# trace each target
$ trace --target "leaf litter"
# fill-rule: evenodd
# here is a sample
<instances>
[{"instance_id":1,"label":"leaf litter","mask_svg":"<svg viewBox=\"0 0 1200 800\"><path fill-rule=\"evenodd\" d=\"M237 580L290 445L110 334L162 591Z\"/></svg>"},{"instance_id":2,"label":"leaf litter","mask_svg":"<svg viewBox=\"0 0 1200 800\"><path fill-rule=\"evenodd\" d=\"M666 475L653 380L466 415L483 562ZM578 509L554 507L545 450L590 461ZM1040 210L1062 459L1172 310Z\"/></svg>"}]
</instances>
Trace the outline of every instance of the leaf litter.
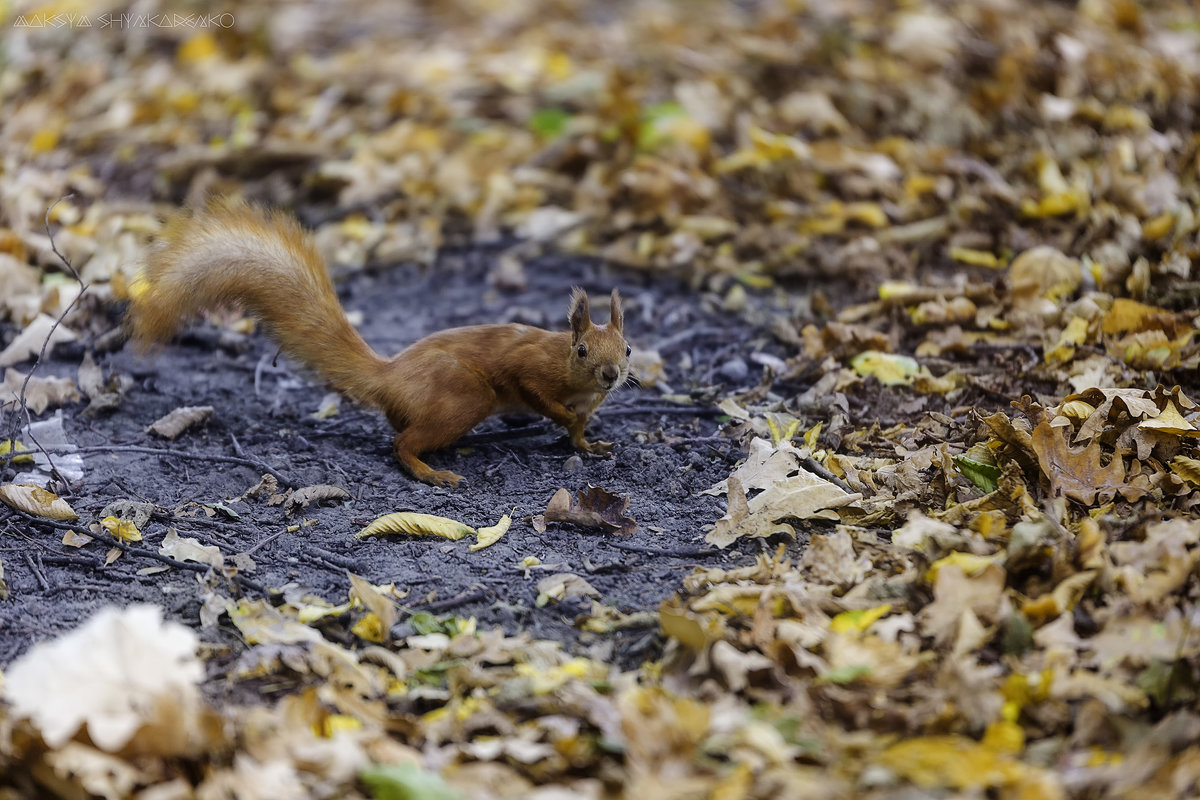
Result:
<instances>
[{"instance_id":1,"label":"leaf litter","mask_svg":"<svg viewBox=\"0 0 1200 800\"><path fill-rule=\"evenodd\" d=\"M231 10L232 28L159 27L138 41L46 22L47 9L6 7L6 52L15 53L2 148L7 184L0 196L0 316L4 321L5 541L107 503L36 487L14 480L15 451L39 449L16 415L79 402L72 379L15 371L42 351L73 354L79 386L101 414L120 414L131 383L79 364L110 325L99 304L128 297L136 261L165 206L218 188L300 210L330 262L349 269L408 260L433 265L444 245L516 235L549 250L624 264L651 282L683 278L707 307L754 330L703 376L686 341L659 329L642 372L664 402L705 403L728 414L718 437L747 455L717 490L729 513L712 513L706 543L743 555L695 568L657 609L622 608L569 565L537 583L538 603L594 635L651 625L663 644L634 665L573 654L556 642L427 611L411 592L351 574L343 596L316 597L280 580L267 599L249 594L229 542L167 533L155 552L191 566L202 632L231 623L243 639L231 654L149 605L107 610L4 666L0 762L15 787L107 796L253 796L904 797L916 792L1025 798L1191 796L1199 784L1199 463L1196 141L1189 124L1200 86L1200 32L1187 2L805 4L596 4L528 1L494 7L458 2L423 11L358 4L328 20L321 6ZM550 517L633 534L627 494L602 503L566 490ZM203 691L205 671L224 663L239 686L270 687L269 702L219 702ZM60 276L43 217L92 298L55 327L78 293ZM510 252L484 283L518 293L532 278ZM116 516L91 514L102 547L148 529ZM250 326L239 317L218 318L214 346L235 348ZM236 520L256 497L187 499ZM288 510L344 496L316 482ZM411 557L455 557L420 541Z\"/></svg>"}]
</instances>

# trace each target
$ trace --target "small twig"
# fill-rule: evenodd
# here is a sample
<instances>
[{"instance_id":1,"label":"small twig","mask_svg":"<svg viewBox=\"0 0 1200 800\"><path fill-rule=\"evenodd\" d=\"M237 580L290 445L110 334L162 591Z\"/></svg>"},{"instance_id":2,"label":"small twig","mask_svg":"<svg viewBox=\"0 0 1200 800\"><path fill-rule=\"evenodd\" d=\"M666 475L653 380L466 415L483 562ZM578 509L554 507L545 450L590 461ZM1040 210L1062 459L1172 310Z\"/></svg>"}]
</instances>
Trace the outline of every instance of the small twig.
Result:
<instances>
[{"instance_id":1,"label":"small twig","mask_svg":"<svg viewBox=\"0 0 1200 800\"><path fill-rule=\"evenodd\" d=\"M619 549L634 552L671 557L687 558L698 557L712 557L721 555L723 551L718 549L704 548L685 548L663 549L648 547L610 540L610 545Z\"/></svg>"},{"instance_id":2,"label":"small twig","mask_svg":"<svg viewBox=\"0 0 1200 800\"><path fill-rule=\"evenodd\" d=\"M288 532L287 528L285 528L267 537L249 549L245 551L246 555L252 554L261 548Z\"/></svg>"},{"instance_id":3,"label":"small twig","mask_svg":"<svg viewBox=\"0 0 1200 800\"><path fill-rule=\"evenodd\" d=\"M362 569L361 565L353 560L321 548L313 547L309 547L305 549L305 553L309 555L314 555L327 562L336 566L356 573Z\"/></svg>"},{"instance_id":4,"label":"small twig","mask_svg":"<svg viewBox=\"0 0 1200 800\"><path fill-rule=\"evenodd\" d=\"M8 437L10 451L5 461L10 460L15 451L16 436L20 415L24 416L29 439L46 458L52 472L72 491L71 483L57 468L49 453L32 433L32 418L29 411L26 398L28 386L34 374L44 358L55 331L83 296L88 287L70 262L57 248L50 226L49 218L52 211L60 202L73 196L69 194L58 199L46 210L44 223L52 251L60 260L74 279L79 283L80 290L56 319L42 344L39 354L24 379L18 398L19 411L14 409Z\"/></svg>"},{"instance_id":5,"label":"small twig","mask_svg":"<svg viewBox=\"0 0 1200 800\"><path fill-rule=\"evenodd\" d=\"M800 459L801 465L808 471L834 484L847 493L853 494L854 490L847 484L810 456Z\"/></svg>"},{"instance_id":6,"label":"small twig","mask_svg":"<svg viewBox=\"0 0 1200 800\"><path fill-rule=\"evenodd\" d=\"M415 606L409 610L416 611L437 612L459 607L481 600L487 599L492 594L492 590L486 587L478 587L472 591L461 594L451 598Z\"/></svg>"},{"instance_id":7,"label":"small twig","mask_svg":"<svg viewBox=\"0 0 1200 800\"><path fill-rule=\"evenodd\" d=\"M33 555L27 551L23 554L26 565L34 576L42 591L44 592L50 589L50 585L43 571L35 561Z\"/></svg>"}]
</instances>

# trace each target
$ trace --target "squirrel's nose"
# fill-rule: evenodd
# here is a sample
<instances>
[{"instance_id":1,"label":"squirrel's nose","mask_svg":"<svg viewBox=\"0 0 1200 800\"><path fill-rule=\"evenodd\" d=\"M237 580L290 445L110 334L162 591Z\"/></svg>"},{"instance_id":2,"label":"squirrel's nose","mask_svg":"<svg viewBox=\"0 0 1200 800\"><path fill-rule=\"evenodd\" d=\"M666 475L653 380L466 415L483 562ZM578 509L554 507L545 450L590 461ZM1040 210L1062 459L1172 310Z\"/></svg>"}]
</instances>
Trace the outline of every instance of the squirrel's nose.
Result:
<instances>
[{"instance_id":1,"label":"squirrel's nose","mask_svg":"<svg viewBox=\"0 0 1200 800\"><path fill-rule=\"evenodd\" d=\"M615 383L619 375L619 371L615 365L609 364L602 367L601 374L605 381L610 384Z\"/></svg>"}]
</instances>

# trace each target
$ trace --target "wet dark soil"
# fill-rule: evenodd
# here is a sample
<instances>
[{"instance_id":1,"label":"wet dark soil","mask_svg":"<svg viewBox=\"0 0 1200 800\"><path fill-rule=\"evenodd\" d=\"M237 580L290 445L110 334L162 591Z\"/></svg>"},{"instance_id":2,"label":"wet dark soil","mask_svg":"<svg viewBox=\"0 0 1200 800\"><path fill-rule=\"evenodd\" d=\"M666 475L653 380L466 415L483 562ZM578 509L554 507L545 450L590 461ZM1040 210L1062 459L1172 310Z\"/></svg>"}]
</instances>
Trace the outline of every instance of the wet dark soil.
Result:
<instances>
[{"instance_id":1,"label":"wet dark soil","mask_svg":"<svg viewBox=\"0 0 1200 800\"><path fill-rule=\"evenodd\" d=\"M180 568L144 575L169 527L232 555L250 551L256 567L226 591L250 595L294 585L333 603L346 599L350 573L408 590L407 609L476 617L482 630L495 625L561 641L570 649L628 663L653 655L659 643L654 628L638 627L603 635L582 633L576 623L591 609L588 601L536 606L538 580L557 571L578 573L600 592L600 601L624 612L654 610L697 564L735 566L768 546L760 541L715 555L703 553L705 528L724 513L723 500L699 493L726 477L742 454L737 444L720 436L720 413L708 402L675 403L658 388L627 388L609 399L589 424L589 436L615 443L612 458L578 457L558 427L543 419L491 419L451 449L429 455L431 466L459 471L467 480L455 491L417 483L397 468L390 451L391 431L381 414L343 400L338 414L322 420L314 416L327 390L258 334L239 337L198 322L179 341L146 358L126 346L96 357L103 369L131 376L131 386L116 411L89 418L78 403L62 410L68 438L84 450L84 475L64 493L86 523L116 499L150 502L157 509L143 540L109 566L103 565L108 544L97 541L78 549L61 545L64 529L0 508L0 552L11 597L0 605L0 665L9 662L33 643L73 627L106 603L157 602L179 620L197 628L203 587L199 572ZM756 385L763 369L738 357L764 346L786 356L768 335L681 284L580 259L542 257L527 266L528 289L507 294L487 286L495 252L473 250L448 254L430 271L408 266L356 272L339 286L345 308L363 314L362 334L380 352L391 353L428 333L455 325L512 321L562 328L570 286L581 285L599 300L617 285L626 297L626 330L634 348L657 348L665 361L665 379L673 393L715 398ZM628 513L638 524L634 535L618 537L553 523L541 534L530 523L560 486L574 492L591 484L630 498ZM355 540L352 534L378 516L401 509L443 515L477 526L490 525L515 508L513 527L497 545L472 553L463 541L401 535ZM258 482L264 471L253 463L269 465L293 487L330 483L348 491L350 500L309 507L290 516L264 498L232 501ZM144 427L178 406L213 405L212 419L171 442L147 434ZM38 374L74 376L88 340L59 350L40 364ZM201 635L235 656L243 648L232 625L225 621ZM208 512L200 504L222 504L238 516ZM526 572L519 563L530 555L544 567ZM153 448L179 455L136 452L121 448ZM246 464L215 461L214 456L244 459ZM596 303L593 311L603 320L605 304Z\"/></svg>"}]
</instances>

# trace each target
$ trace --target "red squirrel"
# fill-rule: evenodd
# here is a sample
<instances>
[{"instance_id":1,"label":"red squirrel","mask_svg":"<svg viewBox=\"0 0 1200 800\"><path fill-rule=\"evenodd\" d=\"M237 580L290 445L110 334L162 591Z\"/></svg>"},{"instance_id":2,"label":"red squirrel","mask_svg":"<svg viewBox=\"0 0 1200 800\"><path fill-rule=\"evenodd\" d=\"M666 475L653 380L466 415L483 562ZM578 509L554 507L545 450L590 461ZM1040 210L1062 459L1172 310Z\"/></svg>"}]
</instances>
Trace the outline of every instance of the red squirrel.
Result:
<instances>
[{"instance_id":1,"label":"red squirrel","mask_svg":"<svg viewBox=\"0 0 1200 800\"><path fill-rule=\"evenodd\" d=\"M272 337L288 356L313 370L339 392L360 403L381 409L395 430L394 453L401 466L418 480L438 486L457 486L463 477L449 470L434 470L420 458L423 453L450 445L491 414L519 411L534 411L565 427L575 448L591 453L608 454L611 443L586 441L584 431L587 420L607 395L627 380L630 349L623 335L623 313L618 290L611 291L609 324L597 325L591 321L587 294L578 287L570 295L568 331L553 332L521 324L487 324L448 329L423 338L389 359L381 356L367 345L345 316L324 263L311 238L292 217L229 201L214 201L203 211L173 215L130 290L131 300L127 321L132 337L143 350L170 339L196 312L236 304L267 324Z\"/></svg>"}]
</instances>

